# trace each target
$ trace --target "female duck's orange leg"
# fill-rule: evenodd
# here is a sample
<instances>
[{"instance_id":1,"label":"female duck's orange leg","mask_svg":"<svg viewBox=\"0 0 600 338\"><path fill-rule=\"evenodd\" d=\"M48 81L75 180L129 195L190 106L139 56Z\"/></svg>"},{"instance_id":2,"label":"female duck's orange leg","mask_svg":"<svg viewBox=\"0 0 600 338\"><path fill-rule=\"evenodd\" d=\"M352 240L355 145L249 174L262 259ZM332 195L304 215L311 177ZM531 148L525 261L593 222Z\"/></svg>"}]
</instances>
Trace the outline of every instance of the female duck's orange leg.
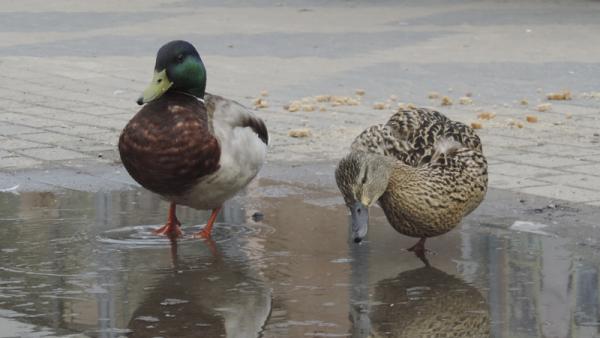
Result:
<instances>
[{"instance_id":1,"label":"female duck's orange leg","mask_svg":"<svg viewBox=\"0 0 600 338\"><path fill-rule=\"evenodd\" d=\"M222 207L218 207L218 208L213 209L208 221L206 225L203 230L197 233L196 236L199 237L209 239L211 236L211 231L215 221Z\"/></svg>"},{"instance_id":2,"label":"female duck's orange leg","mask_svg":"<svg viewBox=\"0 0 600 338\"><path fill-rule=\"evenodd\" d=\"M182 236L182 232L180 229L180 225L181 225L176 216L176 203L171 202L168 216L167 223L163 226L158 229L154 230L154 234L166 235L172 238L176 238Z\"/></svg>"}]
</instances>

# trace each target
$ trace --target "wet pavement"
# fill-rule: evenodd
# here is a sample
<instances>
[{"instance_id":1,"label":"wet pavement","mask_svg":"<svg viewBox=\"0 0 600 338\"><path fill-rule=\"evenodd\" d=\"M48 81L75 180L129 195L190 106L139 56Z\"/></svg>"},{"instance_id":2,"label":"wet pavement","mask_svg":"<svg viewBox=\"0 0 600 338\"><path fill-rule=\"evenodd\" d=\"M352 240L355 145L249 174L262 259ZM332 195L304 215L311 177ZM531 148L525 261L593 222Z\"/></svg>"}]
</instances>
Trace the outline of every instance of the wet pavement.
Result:
<instances>
[{"instance_id":1,"label":"wet pavement","mask_svg":"<svg viewBox=\"0 0 600 338\"><path fill-rule=\"evenodd\" d=\"M397 234L387 223L381 209L374 210L368 240L360 245L348 242L347 214L333 183L330 163L283 170L275 165L266 167L260 180L252 183L245 192L227 204L217 223L213 242L191 239L209 214L181 207L178 213L187 235L176 243L151 234L149 230L163 222L168 204L142 189L87 192L71 190L11 192L0 193L0 313L1 337L28 336L159 337L414 337L435 332L451 337L593 337L600 334L599 258L595 222L596 208L492 189L483 205L463 221L461 228L429 241L431 268L425 268L417 258L404 250L416 240Z\"/></svg>"}]
</instances>

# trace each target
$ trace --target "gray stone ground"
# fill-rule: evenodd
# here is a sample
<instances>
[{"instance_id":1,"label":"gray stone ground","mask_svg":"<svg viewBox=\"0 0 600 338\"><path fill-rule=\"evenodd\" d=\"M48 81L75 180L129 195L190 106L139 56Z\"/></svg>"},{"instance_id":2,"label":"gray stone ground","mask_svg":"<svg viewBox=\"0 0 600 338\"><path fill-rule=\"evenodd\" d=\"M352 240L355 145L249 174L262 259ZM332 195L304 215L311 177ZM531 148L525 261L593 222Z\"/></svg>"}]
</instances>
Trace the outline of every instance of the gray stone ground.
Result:
<instances>
[{"instance_id":1,"label":"gray stone ground","mask_svg":"<svg viewBox=\"0 0 600 338\"><path fill-rule=\"evenodd\" d=\"M342 156L354 136L369 125L384 122L400 102L433 107L460 121L481 123L480 133L490 162L490 187L600 206L600 3L596 1L481 1L412 1L400 3L393 1L251 1L97 1L33 1L1 2L0 12L0 188L45 189L119 188L133 183L118 165L116 146L119 132L138 107L134 102L152 74L155 51L166 41L182 38L193 42L201 54L209 72L208 91L228 96L250 106L264 89L268 106L256 112L267 121L272 140L269 161L277 165L335 161ZM360 99L359 106L333 105L305 99L306 111L289 112L283 107L295 100L318 95L340 95ZM572 92L572 101L547 101L545 94L567 89ZM303 138L288 137L289 130L298 128L310 128L311 136ZM441 100L427 98L432 90L452 99L452 106L441 106ZM492 120L478 120L478 112L496 113ZM459 104L459 98L470 92L473 104ZM551 103L550 111L538 112L538 104ZM525 122L526 114L537 117L537 123ZM384 103L384 110L374 109L374 103ZM359 88L366 92L361 98L354 93Z\"/></svg>"}]
</instances>

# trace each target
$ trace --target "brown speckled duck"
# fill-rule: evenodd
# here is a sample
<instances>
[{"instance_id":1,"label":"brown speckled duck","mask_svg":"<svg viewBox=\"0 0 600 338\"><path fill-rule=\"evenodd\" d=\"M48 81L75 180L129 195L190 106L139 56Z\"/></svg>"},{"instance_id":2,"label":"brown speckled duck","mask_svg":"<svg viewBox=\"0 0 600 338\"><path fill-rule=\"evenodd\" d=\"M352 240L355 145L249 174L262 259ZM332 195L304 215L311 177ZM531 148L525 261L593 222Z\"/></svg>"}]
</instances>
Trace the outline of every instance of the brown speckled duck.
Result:
<instances>
[{"instance_id":1,"label":"brown speckled duck","mask_svg":"<svg viewBox=\"0 0 600 338\"><path fill-rule=\"evenodd\" d=\"M127 123L119 139L119 150L122 162L129 173L140 185L171 202L168 220L156 233L176 237L181 235L180 224L176 216L176 205L180 204L199 209L212 209L212 213L205 227L198 235L205 238L210 237L212 227L223 203L247 185L257 174L265 160L268 141L268 133L263 121L237 102L206 93L206 71L198 52L190 43L183 41L172 41L161 47L157 55L153 80L137 102L144 107Z\"/></svg>"},{"instance_id":2,"label":"brown speckled duck","mask_svg":"<svg viewBox=\"0 0 600 338\"><path fill-rule=\"evenodd\" d=\"M339 162L335 175L337 184L351 213L352 236L358 244L368 233L368 210L375 202L379 203L392 227L402 234L421 239L408 251L412 251L428 265L425 255L425 239L446 233L457 226L461 220L481 203L487 190L487 163L482 151L480 139L471 128L459 122L453 121L436 111L420 108L416 109L402 109L392 116L386 124L369 127L358 136L351 146L351 152Z\"/></svg>"}]
</instances>

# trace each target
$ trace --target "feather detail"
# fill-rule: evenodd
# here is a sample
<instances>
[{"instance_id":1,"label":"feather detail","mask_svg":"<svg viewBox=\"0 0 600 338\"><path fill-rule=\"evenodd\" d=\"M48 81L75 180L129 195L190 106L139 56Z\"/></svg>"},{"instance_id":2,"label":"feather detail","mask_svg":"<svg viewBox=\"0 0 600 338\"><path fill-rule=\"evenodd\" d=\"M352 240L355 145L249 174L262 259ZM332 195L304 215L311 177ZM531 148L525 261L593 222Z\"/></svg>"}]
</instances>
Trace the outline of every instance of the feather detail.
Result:
<instances>
[{"instance_id":1,"label":"feather detail","mask_svg":"<svg viewBox=\"0 0 600 338\"><path fill-rule=\"evenodd\" d=\"M268 145L269 138L266 126L262 120L254 115L252 112L242 105L233 100L229 100L217 95L206 93L205 97L210 119L215 119L214 112L218 109L223 115L223 112L228 112L227 116L217 116L218 119L225 119L231 126L244 128L248 127L254 131L258 137L266 145Z\"/></svg>"},{"instance_id":2,"label":"feather detail","mask_svg":"<svg viewBox=\"0 0 600 338\"><path fill-rule=\"evenodd\" d=\"M119 142L119 150L122 161L129 174L141 185L153 192L163 195L177 195L182 194L191 189L198 180L213 173L219 169L219 162L221 150L217 140L208 128L208 121L204 105L192 96L175 93L167 93L162 97L145 105L130 121L123 130Z\"/></svg>"},{"instance_id":3,"label":"feather detail","mask_svg":"<svg viewBox=\"0 0 600 338\"><path fill-rule=\"evenodd\" d=\"M464 145L450 137L442 137L437 140L434 145L434 152L431 158L431 162L434 163L438 161L442 156L448 156L454 153Z\"/></svg>"}]
</instances>

